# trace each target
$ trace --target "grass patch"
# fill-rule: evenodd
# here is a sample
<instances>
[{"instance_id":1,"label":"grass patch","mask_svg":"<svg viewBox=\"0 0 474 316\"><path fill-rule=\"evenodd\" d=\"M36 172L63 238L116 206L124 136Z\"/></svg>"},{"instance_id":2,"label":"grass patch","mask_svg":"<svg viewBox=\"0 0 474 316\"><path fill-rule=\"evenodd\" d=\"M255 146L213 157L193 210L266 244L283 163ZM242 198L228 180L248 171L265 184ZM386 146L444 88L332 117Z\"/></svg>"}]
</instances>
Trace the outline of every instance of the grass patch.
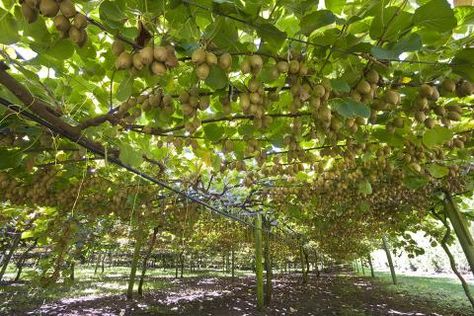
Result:
<instances>
[{"instance_id":1,"label":"grass patch","mask_svg":"<svg viewBox=\"0 0 474 316\"><path fill-rule=\"evenodd\" d=\"M461 284L459 280L445 277L434 277L412 276L397 274L398 285L393 285L390 273L386 272L376 272L376 282L381 285L390 292L394 293L407 295L425 300L431 302L437 306L462 311L466 313L472 312L472 308L464 292ZM470 285L471 294L474 294L474 287L472 283Z\"/></svg>"}]
</instances>

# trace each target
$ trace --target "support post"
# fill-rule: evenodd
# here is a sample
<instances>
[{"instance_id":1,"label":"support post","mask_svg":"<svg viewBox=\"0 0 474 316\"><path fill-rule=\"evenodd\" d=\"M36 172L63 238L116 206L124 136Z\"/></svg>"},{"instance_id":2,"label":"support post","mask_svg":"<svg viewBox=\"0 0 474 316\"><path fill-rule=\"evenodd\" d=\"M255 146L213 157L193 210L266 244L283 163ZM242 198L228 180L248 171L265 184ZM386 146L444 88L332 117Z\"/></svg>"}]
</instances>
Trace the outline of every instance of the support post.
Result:
<instances>
[{"instance_id":1,"label":"support post","mask_svg":"<svg viewBox=\"0 0 474 316\"><path fill-rule=\"evenodd\" d=\"M361 257L360 260L361 267L362 273L362 275L365 276L365 272L364 263Z\"/></svg>"},{"instance_id":2,"label":"support post","mask_svg":"<svg viewBox=\"0 0 474 316\"><path fill-rule=\"evenodd\" d=\"M133 297L133 289L135 281L136 274L140 253L141 247L143 239L142 232L138 230L137 234L138 234L134 249L129 280L128 288L127 293L127 298L130 299Z\"/></svg>"},{"instance_id":3,"label":"support post","mask_svg":"<svg viewBox=\"0 0 474 316\"><path fill-rule=\"evenodd\" d=\"M0 281L1 281L6 271L8 264L9 264L12 257L20 242L21 238L21 234L19 233L15 233L15 237L14 238L11 246L9 250L8 255L7 253L3 262L3 266L1 267L0 274Z\"/></svg>"},{"instance_id":4,"label":"support post","mask_svg":"<svg viewBox=\"0 0 474 316\"><path fill-rule=\"evenodd\" d=\"M382 237L383 245L387 258L390 269L392 280L395 285L397 284L397 280L393 263L392 258L387 240L386 236L384 236Z\"/></svg>"},{"instance_id":5,"label":"support post","mask_svg":"<svg viewBox=\"0 0 474 316\"><path fill-rule=\"evenodd\" d=\"M264 307L264 298L263 275L262 252L262 219L261 214L257 214L255 221L255 256L256 278L257 302L257 310L262 311Z\"/></svg>"},{"instance_id":6,"label":"support post","mask_svg":"<svg viewBox=\"0 0 474 316\"><path fill-rule=\"evenodd\" d=\"M265 243L264 244L264 259L266 275L265 289L265 293L264 302L266 306L270 305L272 294L272 278L273 274L272 269L272 264L270 242L271 235L270 234L271 226L269 222L265 219L265 227L266 229L264 233L265 238L264 239Z\"/></svg>"},{"instance_id":7,"label":"support post","mask_svg":"<svg viewBox=\"0 0 474 316\"><path fill-rule=\"evenodd\" d=\"M304 253L304 246L302 243L300 246L300 258L301 264L302 278L302 282L303 284L307 284L308 280L308 272L306 268L306 265Z\"/></svg>"},{"instance_id":8,"label":"support post","mask_svg":"<svg viewBox=\"0 0 474 316\"><path fill-rule=\"evenodd\" d=\"M369 253L367 258L368 260L369 268L370 266L371 276L373 278L375 278L375 275L373 267L372 260L370 253Z\"/></svg>"},{"instance_id":9,"label":"support post","mask_svg":"<svg viewBox=\"0 0 474 316\"><path fill-rule=\"evenodd\" d=\"M471 271L474 275L474 242L471 234L469 228L467 221L463 214L459 211L449 192L445 192L445 197L443 201L444 205L445 211L451 223L465 255L471 269Z\"/></svg>"}]
</instances>

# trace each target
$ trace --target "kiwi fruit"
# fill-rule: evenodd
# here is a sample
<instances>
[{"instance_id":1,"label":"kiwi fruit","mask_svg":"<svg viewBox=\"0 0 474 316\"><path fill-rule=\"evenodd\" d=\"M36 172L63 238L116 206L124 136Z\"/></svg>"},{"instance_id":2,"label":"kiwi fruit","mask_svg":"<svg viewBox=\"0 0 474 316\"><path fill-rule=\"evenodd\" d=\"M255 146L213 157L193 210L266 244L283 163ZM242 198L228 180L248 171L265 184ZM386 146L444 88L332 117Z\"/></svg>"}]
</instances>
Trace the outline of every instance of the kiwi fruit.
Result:
<instances>
[{"instance_id":1,"label":"kiwi fruit","mask_svg":"<svg viewBox=\"0 0 474 316\"><path fill-rule=\"evenodd\" d=\"M41 1L37 0L26 0L22 3L26 3L30 8L38 8L39 2Z\"/></svg>"},{"instance_id":2,"label":"kiwi fruit","mask_svg":"<svg viewBox=\"0 0 474 316\"><path fill-rule=\"evenodd\" d=\"M460 114L462 114L463 111L461 106L456 104L450 104L452 105L447 105L446 108L448 111L452 111L456 112Z\"/></svg>"},{"instance_id":3,"label":"kiwi fruit","mask_svg":"<svg viewBox=\"0 0 474 316\"><path fill-rule=\"evenodd\" d=\"M250 98L249 94L246 93L242 93L240 96L240 104L242 108L242 109L246 109L250 107Z\"/></svg>"},{"instance_id":4,"label":"kiwi fruit","mask_svg":"<svg viewBox=\"0 0 474 316\"><path fill-rule=\"evenodd\" d=\"M252 70L257 71L261 70L261 69L263 66L263 61L260 55L251 55L249 58L249 62L252 69Z\"/></svg>"},{"instance_id":5,"label":"kiwi fruit","mask_svg":"<svg viewBox=\"0 0 474 316\"><path fill-rule=\"evenodd\" d=\"M218 62L217 56L214 53L210 52L206 52L206 63L209 65L216 65Z\"/></svg>"},{"instance_id":6,"label":"kiwi fruit","mask_svg":"<svg viewBox=\"0 0 474 316\"><path fill-rule=\"evenodd\" d=\"M124 52L125 47L124 43L120 40L115 40L112 45L112 52L115 56L119 56L122 52Z\"/></svg>"},{"instance_id":7,"label":"kiwi fruit","mask_svg":"<svg viewBox=\"0 0 474 316\"><path fill-rule=\"evenodd\" d=\"M132 55L132 62L135 69L139 70L143 69L144 64L142 63L142 59L140 53L138 52Z\"/></svg>"},{"instance_id":8,"label":"kiwi fruit","mask_svg":"<svg viewBox=\"0 0 474 316\"><path fill-rule=\"evenodd\" d=\"M368 81L362 79L358 84L357 83L356 89L360 94L367 95L371 92L371 87Z\"/></svg>"},{"instance_id":9,"label":"kiwi fruit","mask_svg":"<svg viewBox=\"0 0 474 316\"><path fill-rule=\"evenodd\" d=\"M41 14L47 17L52 17L56 16L59 10L59 6L57 2L54 0L41 0L39 6L39 10Z\"/></svg>"},{"instance_id":10,"label":"kiwi fruit","mask_svg":"<svg viewBox=\"0 0 474 316\"><path fill-rule=\"evenodd\" d=\"M252 69L251 70L251 66L250 63L248 59L245 59L241 64L241 72L244 74L250 73Z\"/></svg>"},{"instance_id":11,"label":"kiwi fruit","mask_svg":"<svg viewBox=\"0 0 474 316\"><path fill-rule=\"evenodd\" d=\"M455 111L448 111L447 113L447 117L449 120L456 121L460 121L462 117L461 114Z\"/></svg>"},{"instance_id":12,"label":"kiwi fruit","mask_svg":"<svg viewBox=\"0 0 474 316\"><path fill-rule=\"evenodd\" d=\"M151 65L151 71L156 75L162 75L166 73L166 66L161 63L158 61L154 61Z\"/></svg>"},{"instance_id":13,"label":"kiwi fruit","mask_svg":"<svg viewBox=\"0 0 474 316\"><path fill-rule=\"evenodd\" d=\"M420 95L426 98L430 98L431 97L433 93L433 89L430 85L426 84L422 84L420 87L419 91Z\"/></svg>"},{"instance_id":14,"label":"kiwi fruit","mask_svg":"<svg viewBox=\"0 0 474 316\"><path fill-rule=\"evenodd\" d=\"M297 74L299 71L300 65L298 61L296 60L291 60L289 64L289 68L288 72L291 74Z\"/></svg>"},{"instance_id":15,"label":"kiwi fruit","mask_svg":"<svg viewBox=\"0 0 474 316\"><path fill-rule=\"evenodd\" d=\"M158 61L159 62L165 62L168 58L168 51L165 47L161 46L156 46L155 48L154 46L153 53L154 59Z\"/></svg>"},{"instance_id":16,"label":"kiwi fruit","mask_svg":"<svg viewBox=\"0 0 474 316\"><path fill-rule=\"evenodd\" d=\"M379 79L379 75L376 70L370 69L365 76L365 77L369 83L376 84L378 83Z\"/></svg>"},{"instance_id":17,"label":"kiwi fruit","mask_svg":"<svg viewBox=\"0 0 474 316\"><path fill-rule=\"evenodd\" d=\"M400 117L396 117L393 121L392 123L394 127L399 128L403 128L404 126L404 120Z\"/></svg>"},{"instance_id":18,"label":"kiwi fruit","mask_svg":"<svg viewBox=\"0 0 474 316\"><path fill-rule=\"evenodd\" d=\"M455 91L456 87L456 83L452 80L450 79L446 79L441 83L441 87L444 91L449 92L451 93Z\"/></svg>"},{"instance_id":19,"label":"kiwi fruit","mask_svg":"<svg viewBox=\"0 0 474 316\"><path fill-rule=\"evenodd\" d=\"M129 69L132 65L133 61L132 60L132 56L127 52L123 51L118 57L115 63L116 68L120 70L125 69Z\"/></svg>"},{"instance_id":20,"label":"kiwi fruit","mask_svg":"<svg viewBox=\"0 0 474 316\"><path fill-rule=\"evenodd\" d=\"M276 66L279 72L282 73L287 73L289 70L289 66L288 62L284 61L279 61Z\"/></svg>"},{"instance_id":21,"label":"kiwi fruit","mask_svg":"<svg viewBox=\"0 0 474 316\"><path fill-rule=\"evenodd\" d=\"M232 57L229 53L225 53L220 56L219 57L219 62L218 60L219 65L222 69L227 70L231 68L232 64Z\"/></svg>"},{"instance_id":22,"label":"kiwi fruit","mask_svg":"<svg viewBox=\"0 0 474 316\"><path fill-rule=\"evenodd\" d=\"M58 15L54 17L53 22L57 30L64 32L67 32L69 29L71 25L69 19L67 18L63 15Z\"/></svg>"},{"instance_id":23,"label":"kiwi fruit","mask_svg":"<svg viewBox=\"0 0 474 316\"><path fill-rule=\"evenodd\" d=\"M432 129L435 125L436 121L435 120L431 118L427 118L424 122L424 124L427 128Z\"/></svg>"},{"instance_id":24,"label":"kiwi fruit","mask_svg":"<svg viewBox=\"0 0 474 316\"><path fill-rule=\"evenodd\" d=\"M73 17L77 14L77 12L74 5L71 0L62 0L59 4L59 9L64 16L68 18L72 18Z\"/></svg>"},{"instance_id":25,"label":"kiwi fruit","mask_svg":"<svg viewBox=\"0 0 474 316\"><path fill-rule=\"evenodd\" d=\"M474 88L473 84L468 81L463 80L456 88L456 92L457 96L462 97L464 97L472 95L474 92Z\"/></svg>"},{"instance_id":26,"label":"kiwi fruit","mask_svg":"<svg viewBox=\"0 0 474 316\"><path fill-rule=\"evenodd\" d=\"M36 21L38 16L38 11L33 7L32 7L25 2L21 5L22 14L27 22L28 23L32 23Z\"/></svg>"},{"instance_id":27,"label":"kiwi fruit","mask_svg":"<svg viewBox=\"0 0 474 316\"><path fill-rule=\"evenodd\" d=\"M191 59L193 63L198 64L198 65L203 63L206 62L206 53L204 49L200 48L198 49L196 49L192 54Z\"/></svg>"},{"instance_id":28,"label":"kiwi fruit","mask_svg":"<svg viewBox=\"0 0 474 316\"><path fill-rule=\"evenodd\" d=\"M72 25L69 29L68 33L69 37L75 44L79 44L80 43L84 40L84 33L79 29L73 26Z\"/></svg>"},{"instance_id":29,"label":"kiwi fruit","mask_svg":"<svg viewBox=\"0 0 474 316\"><path fill-rule=\"evenodd\" d=\"M86 16L80 13L77 13L74 18L74 20L73 25L79 29L85 29L88 24L88 21Z\"/></svg>"},{"instance_id":30,"label":"kiwi fruit","mask_svg":"<svg viewBox=\"0 0 474 316\"><path fill-rule=\"evenodd\" d=\"M421 123L425 121L426 119L426 114L422 111L417 111L414 116L416 121L417 121Z\"/></svg>"},{"instance_id":31,"label":"kiwi fruit","mask_svg":"<svg viewBox=\"0 0 474 316\"><path fill-rule=\"evenodd\" d=\"M394 105L396 105L400 103L400 94L396 91L392 90L388 90L385 94L384 98L387 103Z\"/></svg>"},{"instance_id":32,"label":"kiwi fruit","mask_svg":"<svg viewBox=\"0 0 474 316\"><path fill-rule=\"evenodd\" d=\"M154 50L152 47L148 46L146 47L145 47L139 51L140 60L143 65L149 65L153 62L154 56Z\"/></svg>"},{"instance_id":33,"label":"kiwi fruit","mask_svg":"<svg viewBox=\"0 0 474 316\"><path fill-rule=\"evenodd\" d=\"M195 70L197 76L200 80L204 80L208 77L210 72L210 67L205 63L203 63L199 65Z\"/></svg>"}]
</instances>

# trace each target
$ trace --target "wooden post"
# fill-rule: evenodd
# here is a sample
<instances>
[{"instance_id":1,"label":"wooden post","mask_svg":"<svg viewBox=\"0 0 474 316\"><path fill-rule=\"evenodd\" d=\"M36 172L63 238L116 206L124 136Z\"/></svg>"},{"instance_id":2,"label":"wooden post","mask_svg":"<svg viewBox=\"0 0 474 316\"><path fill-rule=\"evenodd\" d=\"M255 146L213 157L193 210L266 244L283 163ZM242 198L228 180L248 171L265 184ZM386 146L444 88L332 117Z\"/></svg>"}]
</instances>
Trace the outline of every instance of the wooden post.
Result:
<instances>
[{"instance_id":1,"label":"wooden post","mask_svg":"<svg viewBox=\"0 0 474 316\"><path fill-rule=\"evenodd\" d=\"M265 229L264 236L265 236L264 241L264 261L266 274L265 291L264 303L266 306L270 305L272 294L272 262L270 249L270 234L271 226L269 222L265 219L265 226L264 224Z\"/></svg>"},{"instance_id":2,"label":"wooden post","mask_svg":"<svg viewBox=\"0 0 474 316\"><path fill-rule=\"evenodd\" d=\"M144 280L147 268L148 261L152 252L154 246L156 241L156 237L158 233L158 227L155 227L152 234L151 239L149 243L149 246L146 253L144 259L143 257L142 269L138 287L138 293L141 297L143 294L143 288Z\"/></svg>"},{"instance_id":3,"label":"wooden post","mask_svg":"<svg viewBox=\"0 0 474 316\"><path fill-rule=\"evenodd\" d=\"M264 308L264 296L263 275L262 252L262 219L261 214L257 214L255 221L255 262L256 274L257 308L261 312Z\"/></svg>"},{"instance_id":4,"label":"wooden post","mask_svg":"<svg viewBox=\"0 0 474 316\"><path fill-rule=\"evenodd\" d=\"M232 281L236 280L235 279L235 252L233 246L231 249L231 267Z\"/></svg>"},{"instance_id":5,"label":"wooden post","mask_svg":"<svg viewBox=\"0 0 474 316\"><path fill-rule=\"evenodd\" d=\"M307 283L308 279L308 272L305 268L306 264L305 263L304 251L303 247L304 247L302 243L300 246L300 259L301 263L302 279L302 283L305 284Z\"/></svg>"},{"instance_id":6,"label":"wooden post","mask_svg":"<svg viewBox=\"0 0 474 316\"><path fill-rule=\"evenodd\" d=\"M140 253L141 248L143 239L142 232L138 230L137 234L138 234L134 249L129 280L128 288L127 293L127 298L130 299L133 297L133 289L135 281L136 274Z\"/></svg>"},{"instance_id":7,"label":"wooden post","mask_svg":"<svg viewBox=\"0 0 474 316\"><path fill-rule=\"evenodd\" d=\"M14 238L11 246L9 250L8 254L6 254L4 259L2 263L3 263L3 265L0 271L0 281L1 281L6 271L8 265L12 257L20 242L21 238L21 233L15 233L15 237Z\"/></svg>"},{"instance_id":8,"label":"wooden post","mask_svg":"<svg viewBox=\"0 0 474 316\"><path fill-rule=\"evenodd\" d=\"M362 271L362 275L365 276L364 262L363 262L362 258L360 258L360 262Z\"/></svg>"},{"instance_id":9,"label":"wooden post","mask_svg":"<svg viewBox=\"0 0 474 316\"><path fill-rule=\"evenodd\" d=\"M471 271L474 275L474 242L471 234L469 228L467 221L465 217L458 209L449 192L445 192L445 197L443 201L444 205L445 211L451 223L465 255L471 269Z\"/></svg>"},{"instance_id":10,"label":"wooden post","mask_svg":"<svg viewBox=\"0 0 474 316\"><path fill-rule=\"evenodd\" d=\"M373 267L372 260L370 253L368 255L368 262L370 267L371 273L371 277L374 278L375 278L375 275Z\"/></svg>"},{"instance_id":11,"label":"wooden post","mask_svg":"<svg viewBox=\"0 0 474 316\"><path fill-rule=\"evenodd\" d=\"M397 280L393 263L389 247L386 236L383 236L382 241L383 241L383 245L387 258L390 269L392 280L395 285L397 284Z\"/></svg>"}]
</instances>

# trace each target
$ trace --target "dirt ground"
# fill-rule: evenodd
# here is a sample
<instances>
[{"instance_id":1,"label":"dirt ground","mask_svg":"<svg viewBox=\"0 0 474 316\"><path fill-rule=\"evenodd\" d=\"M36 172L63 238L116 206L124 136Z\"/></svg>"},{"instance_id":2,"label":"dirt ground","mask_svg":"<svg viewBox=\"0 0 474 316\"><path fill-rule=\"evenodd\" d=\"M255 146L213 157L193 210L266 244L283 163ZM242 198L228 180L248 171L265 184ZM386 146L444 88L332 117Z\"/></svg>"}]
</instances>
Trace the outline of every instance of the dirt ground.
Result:
<instances>
[{"instance_id":1,"label":"dirt ground","mask_svg":"<svg viewBox=\"0 0 474 316\"><path fill-rule=\"evenodd\" d=\"M307 315L469 315L459 312L451 311L444 307L437 307L431 302L422 301L416 298L386 292L383 287L367 278L348 276L322 275L319 279L312 275L308 284L304 286L297 275L285 275L275 279L273 283L273 297L270 306L260 313L256 312L255 283L252 278L241 278L233 282L228 278L188 278L173 281L169 289L145 293L143 297L128 301L124 295L100 296L88 296L71 299L64 299L51 303L41 304L33 310L23 310L22 306L16 306L8 315L166 315Z\"/></svg>"}]
</instances>

